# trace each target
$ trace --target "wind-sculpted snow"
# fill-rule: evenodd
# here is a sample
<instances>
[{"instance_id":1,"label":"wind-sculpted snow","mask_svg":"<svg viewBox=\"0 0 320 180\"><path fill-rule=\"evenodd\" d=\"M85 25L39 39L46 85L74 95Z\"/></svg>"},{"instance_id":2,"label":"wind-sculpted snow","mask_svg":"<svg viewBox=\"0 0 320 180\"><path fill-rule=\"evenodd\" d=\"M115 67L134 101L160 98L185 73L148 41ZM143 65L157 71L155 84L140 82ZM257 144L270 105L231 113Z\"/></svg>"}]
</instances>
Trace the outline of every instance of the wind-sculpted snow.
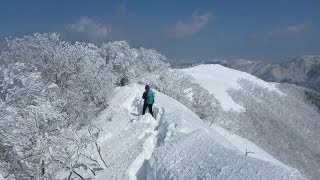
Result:
<instances>
[{"instance_id":1,"label":"wind-sculpted snow","mask_svg":"<svg viewBox=\"0 0 320 180\"><path fill-rule=\"evenodd\" d=\"M198 74L193 74L192 68L184 70L189 73L189 69L196 80L197 80L213 94L216 95L219 90L221 81L228 81L231 79L226 77L233 76L233 79L237 79L236 83L241 88L234 88L233 84L226 87L225 92L232 101L237 104L242 106L245 110L240 112L230 111L221 111L219 119L212 121L216 124L253 142L279 160L288 165L296 168L310 179L318 179L320 173L319 169L320 165L320 150L319 146L320 142L320 115L316 106L307 100L303 89L301 88L280 84L276 85L276 90L267 87L275 87L273 83L268 83L258 79L244 72L232 73L234 70L217 65L204 65L197 67ZM212 74L220 74L216 71L222 67L227 74L226 76L219 76L212 78L207 78L203 82L203 77L197 75L202 73L207 76L211 68ZM221 96L217 96L218 101L225 101ZM204 68L202 72L200 68Z\"/></svg>"},{"instance_id":2,"label":"wind-sculpted snow","mask_svg":"<svg viewBox=\"0 0 320 180\"><path fill-rule=\"evenodd\" d=\"M75 170L86 178L103 179L136 179L140 180L151 179L155 179L159 180L164 179L304 179L297 170L273 164L273 163L247 156L240 151L230 142L217 132L207 126L193 113L184 106L175 100L155 90L156 98L155 110L156 114L155 120L149 113L143 116L141 114L143 86L134 84L117 89L117 92L111 101L109 108L102 112L98 121L94 123L101 128L97 140L98 144L101 149L101 154L107 166L105 169L100 169L95 171L95 176L89 172L89 168L84 168L80 166ZM88 148L86 155L92 159L98 159L98 155L93 148ZM62 172L56 177L65 177L68 172Z\"/></svg>"}]
</instances>

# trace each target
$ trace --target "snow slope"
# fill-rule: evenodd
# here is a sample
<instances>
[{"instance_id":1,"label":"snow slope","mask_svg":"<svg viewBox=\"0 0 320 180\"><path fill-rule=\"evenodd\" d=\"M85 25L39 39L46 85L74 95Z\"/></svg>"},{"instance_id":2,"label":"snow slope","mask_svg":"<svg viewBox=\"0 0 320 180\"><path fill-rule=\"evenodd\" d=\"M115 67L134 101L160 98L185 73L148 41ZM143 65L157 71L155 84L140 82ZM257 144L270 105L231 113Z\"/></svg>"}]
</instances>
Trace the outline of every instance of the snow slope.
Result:
<instances>
[{"instance_id":1,"label":"snow slope","mask_svg":"<svg viewBox=\"0 0 320 180\"><path fill-rule=\"evenodd\" d=\"M310 179L319 179L319 162L320 115L318 109L308 97L304 89L284 84L269 83L259 79L247 73L235 70L219 65L201 65L182 70L189 74L203 87L213 94L217 100L221 102L223 110L219 111L219 117L213 120L214 123L227 129L233 133L245 138L244 141L250 140L280 161L292 167L296 168ZM255 145L249 147L248 145L242 146L241 138L236 137L237 140L232 143L244 152L247 150L255 152ZM253 154L255 157L263 159L271 159L266 156L261 154ZM232 141L234 134L223 133L228 140ZM220 128L212 125L212 128L219 132ZM236 111L222 111L224 110L238 110Z\"/></svg>"},{"instance_id":2,"label":"snow slope","mask_svg":"<svg viewBox=\"0 0 320 180\"><path fill-rule=\"evenodd\" d=\"M101 150L101 159L94 147L88 146L87 155L91 159L97 159L98 164L103 164L103 160L107 164L102 168L89 167L83 163L76 168L77 172L82 174L85 178L104 179L303 179L303 176L296 170L285 165L268 155L257 158L246 156L240 147L239 142L244 143L243 146L251 146L254 144L240 137L227 135L228 132L218 126L217 131L209 127L191 111L175 100L159 92L155 91L156 98L155 111L156 116L155 120L149 113L143 116L141 114L143 86L136 84L118 88L117 93L111 102L109 107L100 115L99 120L94 123L100 130L97 143ZM64 172L57 175L56 179L62 179L68 176L68 172ZM263 150L257 147L256 154L266 154ZM95 176L88 169L95 170Z\"/></svg>"},{"instance_id":3,"label":"snow slope","mask_svg":"<svg viewBox=\"0 0 320 180\"><path fill-rule=\"evenodd\" d=\"M232 98L228 95L228 90L233 89L241 89L241 86L236 82L240 79L245 79L253 82L264 88L277 91L280 93L282 93L275 88L274 84L269 83L247 73L242 72L237 70L227 68L221 65L201 65L186 69L182 70L194 77L196 81L200 83L203 87L210 91L220 102L224 110L228 111L229 110L242 111L246 110L242 106L234 102Z\"/></svg>"}]
</instances>

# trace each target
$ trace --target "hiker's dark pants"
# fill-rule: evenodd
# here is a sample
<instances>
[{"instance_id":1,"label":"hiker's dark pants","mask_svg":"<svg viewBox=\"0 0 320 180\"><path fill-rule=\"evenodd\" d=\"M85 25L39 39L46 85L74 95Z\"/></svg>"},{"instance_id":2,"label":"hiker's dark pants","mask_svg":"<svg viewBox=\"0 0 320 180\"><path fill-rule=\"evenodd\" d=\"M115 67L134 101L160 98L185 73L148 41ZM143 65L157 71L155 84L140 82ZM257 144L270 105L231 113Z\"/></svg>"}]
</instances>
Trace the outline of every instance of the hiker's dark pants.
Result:
<instances>
[{"instance_id":1,"label":"hiker's dark pants","mask_svg":"<svg viewBox=\"0 0 320 180\"><path fill-rule=\"evenodd\" d=\"M153 113L152 108L153 104L148 104L144 103L143 107L143 111L142 114L144 115L147 108L148 106L149 112L153 117Z\"/></svg>"}]
</instances>

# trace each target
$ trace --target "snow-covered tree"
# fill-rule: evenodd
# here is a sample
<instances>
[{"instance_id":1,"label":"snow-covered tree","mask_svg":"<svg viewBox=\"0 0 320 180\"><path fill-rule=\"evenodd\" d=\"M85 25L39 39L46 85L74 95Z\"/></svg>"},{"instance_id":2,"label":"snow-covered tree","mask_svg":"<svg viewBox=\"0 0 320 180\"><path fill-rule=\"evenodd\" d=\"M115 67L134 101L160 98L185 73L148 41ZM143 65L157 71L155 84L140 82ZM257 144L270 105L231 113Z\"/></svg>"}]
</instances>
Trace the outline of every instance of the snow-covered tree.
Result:
<instances>
[{"instance_id":1,"label":"snow-covered tree","mask_svg":"<svg viewBox=\"0 0 320 180\"><path fill-rule=\"evenodd\" d=\"M137 49L130 47L127 43L122 41L106 43L99 47L92 44L78 42L71 44L60 40L58 34L36 34L19 38L7 39L7 47L1 52L0 61L0 174L7 178L20 179L52 179L56 172L64 170L69 172L69 176L77 175L80 179L81 175L74 171L74 166L79 163L95 164L95 167L106 168L106 163L101 157L101 150L95 139L100 131L93 127L92 123L101 110L107 109L109 101L112 97L115 90L123 78L128 79L129 83L149 84L154 88L176 99L198 114L202 119L210 124L215 121L220 107L219 103L208 92L193 81L191 77L177 70L171 69L168 64L164 63L165 57L153 50L141 48ZM91 145L100 158L94 159L84 154L84 149ZM90 171L94 174L93 167Z\"/></svg>"},{"instance_id":2,"label":"snow-covered tree","mask_svg":"<svg viewBox=\"0 0 320 180\"><path fill-rule=\"evenodd\" d=\"M319 160L318 156L319 152L320 135L319 131L320 127L319 119L319 115L317 111L317 107L306 101L307 97L303 88L293 86L279 83L278 88L285 93L282 95L276 92L257 86L252 82L243 79L238 81L243 88L239 90L230 90L230 94L236 103L244 107L246 111L239 113L230 111L222 114L222 116L217 123L222 126L254 142L281 161L298 169L304 174L306 174L310 177L316 177L319 172ZM281 144L281 146L275 146L275 144Z\"/></svg>"}]
</instances>

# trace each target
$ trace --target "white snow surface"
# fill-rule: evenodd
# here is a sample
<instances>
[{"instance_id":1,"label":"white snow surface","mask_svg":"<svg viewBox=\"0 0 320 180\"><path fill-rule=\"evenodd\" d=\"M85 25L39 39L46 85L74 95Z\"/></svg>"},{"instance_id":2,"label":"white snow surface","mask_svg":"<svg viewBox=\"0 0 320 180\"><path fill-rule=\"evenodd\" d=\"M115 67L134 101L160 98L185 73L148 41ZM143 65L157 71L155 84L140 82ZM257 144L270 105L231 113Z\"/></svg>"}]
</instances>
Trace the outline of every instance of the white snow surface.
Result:
<instances>
[{"instance_id":1,"label":"white snow surface","mask_svg":"<svg viewBox=\"0 0 320 180\"><path fill-rule=\"evenodd\" d=\"M238 79L245 79L255 83L259 86L269 89L271 91L276 91L281 94L282 94L275 86L273 83L269 83L262 80L250 74L240 71L228 68L221 65L215 64L208 65L201 65L181 70L190 75L200 84L217 98L221 105L224 110L245 111L245 108L233 101L233 99L228 95L228 90L235 89L241 89L241 87L238 83Z\"/></svg>"},{"instance_id":2,"label":"white snow surface","mask_svg":"<svg viewBox=\"0 0 320 180\"><path fill-rule=\"evenodd\" d=\"M101 150L102 160L99 156L95 147L88 146L86 155L92 159L96 159L99 164L106 162L106 165L99 168L91 167L85 164L81 164L74 169L80 174L87 179L119 179L144 180L149 179L153 180L176 179L305 179L298 171L283 164L249 141L236 135L232 135L219 126L209 127L190 110L177 101L155 90L155 103L154 107L155 119L148 113L141 115L141 111L143 103L141 98L144 87L135 83L127 86L119 88L110 105L106 110L102 112L95 124L101 131L98 136L97 143ZM63 172L56 176L57 179L64 179L68 176L68 172ZM244 146L255 153L245 156ZM95 176L88 170L91 169L95 171Z\"/></svg>"}]
</instances>

